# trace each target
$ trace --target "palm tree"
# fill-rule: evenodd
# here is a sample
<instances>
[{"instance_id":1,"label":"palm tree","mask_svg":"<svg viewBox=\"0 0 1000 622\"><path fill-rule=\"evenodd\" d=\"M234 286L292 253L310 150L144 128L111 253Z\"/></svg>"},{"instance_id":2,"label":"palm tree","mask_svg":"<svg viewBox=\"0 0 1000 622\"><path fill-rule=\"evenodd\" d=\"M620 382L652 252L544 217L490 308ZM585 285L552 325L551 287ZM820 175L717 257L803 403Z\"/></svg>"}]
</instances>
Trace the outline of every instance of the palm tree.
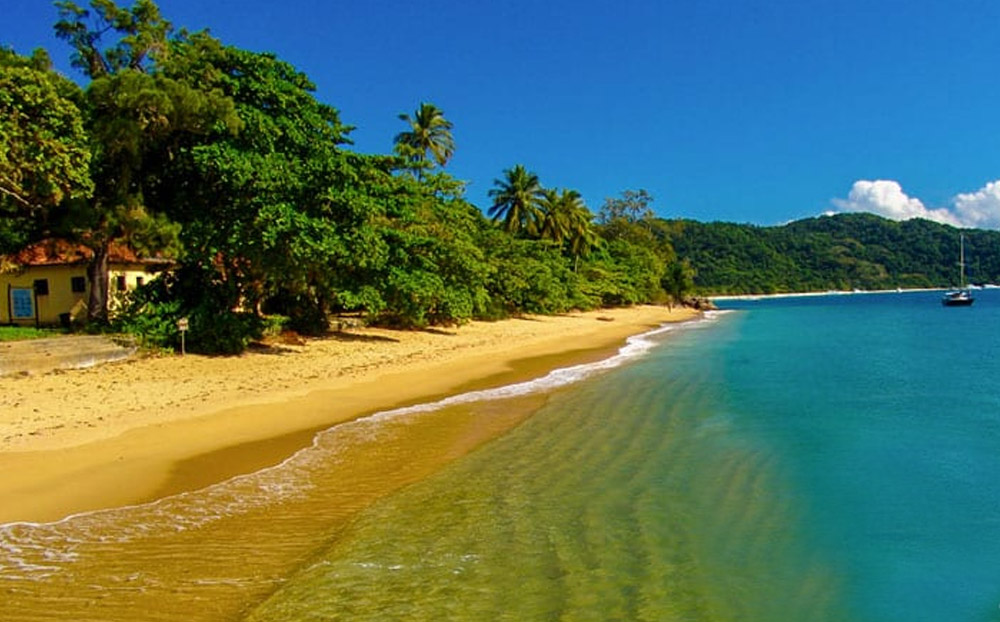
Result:
<instances>
[{"instance_id":1,"label":"palm tree","mask_svg":"<svg viewBox=\"0 0 1000 622\"><path fill-rule=\"evenodd\" d=\"M538 234L541 238L553 240L561 245L565 244L566 255L574 258L574 271L577 270L579 259L588 255L600 239L592 224L594 216L585 205L578 191L563 189L561 191L544 190L539 203L539 209L541 213L541 223Z\"/></svg>"},{"instance_id":2,"label":"palm tree","mask_svg":"<svg viewBox=\"0 0 1000 622\"><path fill-rule=\"evenodd\" d=\"M541 222L538 233L541 238L550 239L560 244L569 236L572 214L575 207L582 200L578 192L564 189L560 192L552 189L547 189L542 192L538 205L541 216Z\"/></svg>"},{"instance_id":3,"label":"palm tree","mask_svg":"<svg viewBox=\"0 0 1000 622\"><path fill-rule=\"evenodd\" d=\"M539 210L537 206L543 192L537 175L529 171L523 165L517 164L513 168L504 170L504 179L494 179L495 188L491 189L488 194L495 201L488 211L489 216L495 221L502 219L504 230L511 234L522 231L532 235L538 230Z\"/></svg>"},{"instance_id":4,"label":"palm tree","mask_svg":"<svg viewBox=\"0 0 1000 622\"><path fill-rule=\"evenodd\" d=\"M453 124L444 118L442 110L430 103L421 103L419 108L415 111L413 117L405 113L399 115L399 119L409 124L410 130L399 133L394 140L397 152L411 162L418 173L429 166L428 159L428 151L439 166L444 167L454 153L455 146L451 131Z\"/></svg>"},{"instance_id":5,"label":"palm tree","mask_svg":"<svg viewBox=\"0 0 1000 622\"><path fill-rule=\"evenodd\" d=\"M601 239L593 225L594 214L587 208L579 194L572 190L567 194L564 190L565 202L566 238L568 254L574 258L574 270L576 272L580 258L589 255L592 249L598 246Z\"/></svg>"}]
</instances>

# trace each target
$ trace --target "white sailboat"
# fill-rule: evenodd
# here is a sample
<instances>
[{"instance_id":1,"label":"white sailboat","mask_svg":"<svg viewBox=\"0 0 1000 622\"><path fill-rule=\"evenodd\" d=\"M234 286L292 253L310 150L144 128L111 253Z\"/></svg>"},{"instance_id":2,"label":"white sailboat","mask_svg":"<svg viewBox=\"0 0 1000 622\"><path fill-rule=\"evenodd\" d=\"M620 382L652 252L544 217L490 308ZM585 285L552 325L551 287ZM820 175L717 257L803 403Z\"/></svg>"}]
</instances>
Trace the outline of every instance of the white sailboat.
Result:
<instances>
[{"instance_id":1,"label":"white sailboat","mask_svg":"<svg viewBox=\"0 0 1000 622\"><path fill-rule=\"evenodd\" d=\"M942 299L942 304L946 306L971 306L974 302L974 298L970 289L967 288L965 282L964 241L964 233L960 238L960 288L946 292Z\"/></svg>"}]
</instances>

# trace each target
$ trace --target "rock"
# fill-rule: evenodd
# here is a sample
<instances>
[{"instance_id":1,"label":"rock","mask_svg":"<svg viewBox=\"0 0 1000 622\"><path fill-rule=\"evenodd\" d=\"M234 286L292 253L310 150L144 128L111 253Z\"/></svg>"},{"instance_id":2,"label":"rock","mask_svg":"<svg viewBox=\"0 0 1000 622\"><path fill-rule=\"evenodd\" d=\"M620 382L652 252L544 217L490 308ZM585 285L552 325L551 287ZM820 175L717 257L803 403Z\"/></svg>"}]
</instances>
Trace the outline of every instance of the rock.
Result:
<instances>
[{"instance_id":1,"label":"rock","mask_svg":"<svg viewBox=\"0 0 1000 622\"><path fill-rule=\"evenodd\" d=\"M701 311L716 310L717 308L715 304L709 299L705 297L697 297L693 296L685 299L684 301L684 305L691 308Z\"/></svg>"}]
</instances>

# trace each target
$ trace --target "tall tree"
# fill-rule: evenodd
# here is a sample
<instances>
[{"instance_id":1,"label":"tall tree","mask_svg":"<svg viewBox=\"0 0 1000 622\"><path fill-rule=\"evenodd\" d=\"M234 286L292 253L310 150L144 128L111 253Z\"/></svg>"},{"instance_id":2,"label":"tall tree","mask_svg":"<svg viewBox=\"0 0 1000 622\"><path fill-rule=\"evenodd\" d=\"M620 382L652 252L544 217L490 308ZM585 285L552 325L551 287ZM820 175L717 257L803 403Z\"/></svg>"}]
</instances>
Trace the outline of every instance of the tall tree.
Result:
<instances>
[{"instance_id":1,"label":"tall tree","mask_svg":"<svg viewBox=\"0 0 1000 622\"><path fill-rule=\"evenodd\" d=\"M129 9L120 8L111 0L90 0L90 11L69 0L57 2L61 18L55 27L57 35L73 46L73 63L92 80L86 89L86 116L93 152L91 175L94 185L93 201L78 203L67 219L67 225L94 253L87 272L91 284L87 319L101 322L107 319L108 289L108 256L111 243L124 239L141 250L159 250L176 246L179 228L149 206L144 197L144 165L157 151L170 150L181 134L205 134L219 122L232 130L236 125L231 102L216 92L204 92L155 71L167 56L173 30L152 0L139 0Z\"/></svg>"},{"instance_id":2,"label":"tall tree","mask_svg":"<svg viewBox=\"0 0 1000 622\"><path fill-rule=\"evenodd\" d=\"M419 176L425 168L431 166L428 156L440 166L444 167L454 154L455 146L451 131L454 125L445 118L441 109L430 103L422 103L412 116L404 113L399 115L399 119L407 123L410 129L398 134L395 138L396 152L408 160Z\"/></svg>"},{"instance_id":3,"label":"tall tree","mask_svg":"<svg viewBox=\"0 0 1000 622\"><path fill-rule=\"evenodd\" d=\"M593 221L593 214L581 201L571 202L567 215L568 224L567 247L568 252L574 261L574 273L578 268L579 260L588 256L594 248L598 247L601 240L595 229Z\"/></svg>"},{"instance_id":4,"label":"tall tree","mask_svg":"<svg viewBox=\"0 0 1000 622\"><path fill-rule=\"evenodd\" d=\"M543 189L537 204L540 216L540 223L538 231L539 238L551 240L561 245L563 241L569 234L570 220L574 202L580 201L580 195L575 191L564 189L560 191L553 189Z\"/></svg>"},{"instance_id":5,"label":"tall tree","mask_svg":"<svg viewBox=\"0 0 1000 622\"><path fill-rule=\"evenodd\" d=\"M580 258L585 257L598 242L599 238L593 226L593 215L584 203L581 195L575 190L563 189L559 191L547 189L543 191L538 207L542 215L539 234L542 239L550 239L565 247L566 253L574 259L574 271L576 271Z\"/></svg>"},{"instance_id":6,"label":"tall tree","mask_svg":"<svg viewBox=\"0 0 1000 622\"><path fill-rule=\"evenodd\" d=\"M258 312L266 300L280 294L290 315L310 315L322 324L328 305L378 306L377 297L357 284L361 275L385 262L387 250L370 223L385 208L358 189L366 183L383 184L392 177L393 158L353 154L339 150L351 128L341 123L337 110L316 100L313 85L306 76L272 54L256 53L224 45L203 32L173 46L169 60L162 64L166 76L178 79L188 75L202 91L218 91L233 101L243 129L235 134L218 127L209 139L192 145L163 165L165 173L150 195L183 225L186 273L201 284L177 293L205 322L236 307Z\"/></svg>"},{"instance_id":7,"label":"tall tree","mask_svg":"<svg viewBox=\"0 0 1000 622\"><path fill-rule=\"evenodd\" d=\"M17 229L34 228L44 223L50 210L66 198L86 198L94 189L89 173L91 154L79 106L82 99L82 92L78 86L53 71L48 55L39 49L30 58L20 56L12 50L0 46L0 137L0 214L5 218L0 226L0 246L22 244L28 241L16 235L4 235Z\"/></svg>"},{"instance_id":8,"label":"tall tree","mask_svg":"<svg viewBox=\"0 0 1000 622\"><path fill-rule=\"evenodd\" d=\"M682 304L685 297L694 289L694 272L689 263L685 260L677 260L670 264L667 268L661 280L661 285L668 297L668 304L671 308L675 304Z\"/></svg>"},{"instance_id":9,"label":"tall tree","mask_svg":"<svg viewBox=\"0 0 1000 622\"><path fill-rule=\"evenodd\" d=\"M157 58L166 53L169 38L173 30L172 24L161 17L158 6L151 0L137 0L129 10L117 6L114 0L91 0L90 5L94 13L81 7L71 0L58 0L55 4L59 10L61 19L55 26L56 35L70 44L74 50L72 64L92 79L121 72L127 69L144 72L148 71ZM118 38L110 43L102 39L108 34ZM91 16L95 21L88 26Z\"/></svg>"},{"instance_id":10,"label":"tall tree","mask_svg":"<svg viewBox=\"0 0 1000 622\"><path fill-rule=\"evenodd\" d=\"M624 190L620 198L606 198L598 214L598 221L605 225L618 221L624 221L630 223L636 223L649 220L654 216L651 206L654 198L644 189L636 190Z\"/></svg>"},{"instance_id":11,"label":"tall tree","mask_svg":"<svg viewBox=\"0 0 1000 622\"><path fill-rule=\"evenodd\" d=\"M623 191L620 198L606 198L598 213L597 219L600 224L600 231L603 238L608 241L621 240L636 245L654 249L666 263L673 260L673 250L664 236L658 236L654 229L654 215L651 205L653 198L645 189Z\"/></svg>"},{"instance_id":12,"label":"tall tree","mask_svg":"<svg viewBox=\"0 0 1000 622\"><path fill-rule=\"evenodd\" d=\"M517 164L513 168L504 170L504 179L494 179L494 188L487 193L493 200L493 204L488 211L489 216L495 221L502 219L504 229L509 233L525 232L530 235L536 234L539 227L540 212L537 206L543 192L538 176L527 170L522 164Z\"/></svg>"}]
</instances>

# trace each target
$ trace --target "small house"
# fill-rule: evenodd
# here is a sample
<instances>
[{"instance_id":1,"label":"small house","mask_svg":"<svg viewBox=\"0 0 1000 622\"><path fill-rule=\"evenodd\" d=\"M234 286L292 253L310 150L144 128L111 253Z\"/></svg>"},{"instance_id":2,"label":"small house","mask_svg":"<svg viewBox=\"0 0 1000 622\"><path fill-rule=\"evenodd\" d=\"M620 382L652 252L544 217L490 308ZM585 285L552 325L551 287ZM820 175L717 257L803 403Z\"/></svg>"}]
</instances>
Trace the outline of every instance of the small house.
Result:
<instances>
[{"instance_id":1,"label":"small house","mask_svg":"<svg viewBox=\"0 0 1000 622\"><path fill-rule=\"evenodd\" d=\"M31 245L17 253L0 258L0 324L41 325L66 325L86 318L87 306L91 286L87 277L87 267L94 253L86 246L60 239L49 239ZM169 260L140 258L135 251L124 245L112 244L109 254L109 299L114 299L117 293L134 289L153 278L172 264Z\"/></svg>"}]
</instances>

